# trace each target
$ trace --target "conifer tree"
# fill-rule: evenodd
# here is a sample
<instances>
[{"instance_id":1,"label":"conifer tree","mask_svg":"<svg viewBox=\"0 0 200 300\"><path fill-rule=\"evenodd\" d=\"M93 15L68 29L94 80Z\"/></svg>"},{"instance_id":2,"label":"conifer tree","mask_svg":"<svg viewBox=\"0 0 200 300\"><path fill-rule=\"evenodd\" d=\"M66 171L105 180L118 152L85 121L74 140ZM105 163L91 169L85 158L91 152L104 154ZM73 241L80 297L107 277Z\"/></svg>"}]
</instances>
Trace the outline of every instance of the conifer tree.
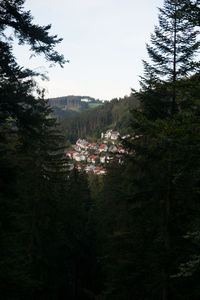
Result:
<instances>
[{"instance_id":1,"label":"conifer tree","mask_svg":"<svg viewBox=\"0 0 200 300\"><path fill-rule=\"evenodd\" d=\"M161 101L161 106L167 105L168 110L170 105L170 114L176 112L178 108L177 98L178 90L178 81L182 78L187 78L198 71L199 65L196 57L200 44L197 40L198 31L194 28L195 26L188 19L184 18L185 3L181 0L165 0L163 8L159 8L159 25L155 27L154 33L151 36L151 43L146 45L148 54L152 62L143 61L144 65L144 70L145 76L142 77L141 84L143 91L150 91L153 97L155 97L155 88L157 88L158 102ZM144 105L148 105L151 100L148 101L144 96ZM156 113L156 101L155 103L155 115ZM162 92L159 91L161 88ZM158 115L160 117L159 112Z\"/></svg>"},{"instance_id":2,"label":"conifer tree","mask_svg":"<svg viewBox=\"0 0 200 300\"><path fill-rule=\"evenodd\" d=\"M195 1L189 0L183 0L183 1L185 5L183 8L184 17L192 23L197 26L200 26L200 1L198 0L193 0Z\"/></svg>"},{"instance_id":3,"label":"conifer tree","mask_svg":"<svg viewBox=\"0 0 200 300\"><path fill-rule=\"evenodd\" d=\"M187 1L171 0L165 0L163 9L159 9L159 23L151 37L151 44L146 46L151 62L144 61L145 76L141 79L142 88L138 95L142 104L142 108L134 114L133 131L141 138L131 141L130 148L136 152L135 163L133 170L133 185L135 190L133 199L133 203L138 201L144 216L148 217L151 210L148 230L152 234L153 242L158 248L161 255L155 260L152 255L152 268L156 267L161 280L159 289L155 288L155 297L160 297L164 300L185 297L175 289L184 282L186 297L197 299L197 294L191 296L189 284L196 286L196 281L173 281L171 275L177 269L180 262L193 248L189 242L184 241L183 235L192 227L192 215L196 218L195 212L191 213L190 209L196 207L197 191L193 193L196 185L195 178L191 176L192 180L187 180L185 171L189 166L194 173L198 172L199 160L196 155L196 167L192 163L192 153L188 152L190 145L189 140L193 141L194 153L198 153L198 137L192 134L191 128L199 128L198 116L199 112L199 97L196 93L199 89L199 80L194 81L197 76L199 65L195 57L199 48L200 44L196 39L198 33L195 29L195 25L184 15L185 6ZM195 223L199 227L198 217ZM148 205L148 211L144 211ZM196 211L200 210L198 205ZM176 256L177 260L172 259ZM183 220L185 215L185 223Z\"/></svg>"},{"instance_id":4,"label":"conifer tree","mask_svg":"<svg viewBox=\"0 0 200 300\"><path fill-rule=\"evenodd\" d=\"M0 63L0 164L1 171L0 180L0 205L1 209L0 224L0 242L1 246L0 253L0 282L1 296L5 299L30 299L42 297L42 293L49 285L50 279L47 275L47 268L55 264L55 260L51 262L51 253L55 258L55 253L49 239L45 239L45 234L54 236L55 242L55 213L53 209L58 210L58 202L61 196L59 191L64 184L63 165L59 148L61 144L61 137L56 128L54 120L50 118L50 111L44 99L43 94L39 92L36 99L33 95L33 90L38 89L33 78L38 75L31 70L21 68L17 63L12 50L12 39L9 39L7 29L12 28L20 44L28 44L34 54L43 54L49 62L58 63L62 66L65 61L63 56L57 53L54 48L62 40L49 34L50 25L42 27L33 23L31 13L24 10L24 0L1 0L0 5L0 48L1 52Z\"/></svg>"}]
</instances>

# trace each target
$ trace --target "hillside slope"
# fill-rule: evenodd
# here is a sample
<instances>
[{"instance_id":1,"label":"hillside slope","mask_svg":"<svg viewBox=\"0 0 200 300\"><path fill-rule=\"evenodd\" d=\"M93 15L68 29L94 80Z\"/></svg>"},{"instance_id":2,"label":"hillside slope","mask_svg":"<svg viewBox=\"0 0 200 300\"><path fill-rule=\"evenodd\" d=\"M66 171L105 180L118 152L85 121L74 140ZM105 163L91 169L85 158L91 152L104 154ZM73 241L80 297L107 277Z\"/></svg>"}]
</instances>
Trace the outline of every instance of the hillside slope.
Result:
<instances>
[{"instance_id":1,"label":"hillside slope","mask_svg":"<svg viewBox=\"0 0 200 300\"><path fill-rule=\"evenodd\" d=\"M102 105L103 102L97 99L87 96L77 96L72 95L68 96L54 98L50 98L46 100L48 100L48 105L52 106L53 111L53 115L57 117L58 120L61 120L63 118L73 114L97 107L97 106Z\"/></svg>"},{"instance_id":2,"label":"hillside slope","mask_svg":"<svg viewBox=\"0 0 200 300\"><path fill-rule=\"evenodd\" d=\"M113 99L112 101L104 103L104 104L91 110L84 111L65 118L60 122L67 141L68 140L73 143L79 138L84 138L88 137L96 139L100 137L100 133L108 128L112 128L120 131L120 134L127 133L130 123L131 115L130 110L134 108L138 105L138 102L134 95L120 99Z\"/></svg>"}]
</instances>

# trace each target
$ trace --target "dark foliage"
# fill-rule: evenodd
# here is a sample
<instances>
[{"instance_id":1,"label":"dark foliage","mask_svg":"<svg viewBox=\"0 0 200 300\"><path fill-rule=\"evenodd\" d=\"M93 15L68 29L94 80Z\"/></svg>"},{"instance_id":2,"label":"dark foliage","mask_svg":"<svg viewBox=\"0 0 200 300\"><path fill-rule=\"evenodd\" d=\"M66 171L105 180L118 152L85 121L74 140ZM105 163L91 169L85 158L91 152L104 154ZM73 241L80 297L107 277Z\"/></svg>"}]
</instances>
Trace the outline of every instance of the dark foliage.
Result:
<instances>
[{"instance_id":1,"label":"dark foliage","mask_svg":"<svg viewBox=\"0 0 200 300\"><path fill-rule=\"evenodd\" d=\"M62 120L61 125L65 134L66 139L71 141L72 143L76 141L79 137L83 138L91 135L95 139L100 138L101 132L106 129L110 127L120 130L120 134L127 133L130 123L130 110L137 107L138 101L136 97L133 95L122 99L114 99L111 101L105 103L98 107L91 110L76 114L66 118Z\"/></svg>"}]
</instances>

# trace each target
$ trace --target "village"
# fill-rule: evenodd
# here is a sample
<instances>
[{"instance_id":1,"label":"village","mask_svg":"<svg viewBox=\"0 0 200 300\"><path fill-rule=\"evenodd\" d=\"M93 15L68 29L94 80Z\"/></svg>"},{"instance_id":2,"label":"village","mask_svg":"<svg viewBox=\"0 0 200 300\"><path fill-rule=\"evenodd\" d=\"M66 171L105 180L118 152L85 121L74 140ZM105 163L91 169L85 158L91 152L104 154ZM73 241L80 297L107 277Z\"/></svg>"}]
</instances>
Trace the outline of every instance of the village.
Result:
<instances>
[{"instance_id":1,"label":"village","mask_svg":"<svg viewBox=\"0 0 200 300\"><path fill-rule=\"evenodd\" d=\"M87 173L92 172L97 175L106 175L106 170L105 166L112 161L115 157L119 163L122 163L122 155L127 152L122 146L120 140L130 137L130 135L127 135L120 137L120 133L109 128L105 133L101 133L101 138L98 142L94 142L90 143L84 139L79 138L76 142L76 144L71 146L72 150L65 150L64 153L66 157L70 160L69 166L69 170L73 170L75 166L78 170L82 170Z\"/></svg>"}]
</instances>

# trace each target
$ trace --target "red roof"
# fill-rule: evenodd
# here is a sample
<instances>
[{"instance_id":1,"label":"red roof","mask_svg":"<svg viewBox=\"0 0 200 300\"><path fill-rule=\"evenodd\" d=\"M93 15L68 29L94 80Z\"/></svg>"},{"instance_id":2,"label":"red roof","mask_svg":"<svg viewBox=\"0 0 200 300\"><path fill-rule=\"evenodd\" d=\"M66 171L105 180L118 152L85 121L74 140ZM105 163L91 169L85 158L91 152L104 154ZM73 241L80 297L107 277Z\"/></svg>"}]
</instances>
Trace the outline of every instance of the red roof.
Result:
<instances>
[{"instance_id":1,"label":"red roof","mask_svg":"<svg viewBox=\"0 0 200 300\"><path fill-rule=\"evenodd\" d=\"M96 167L95 170L100 170L98 171L103 170L105 169L101 167Z\"/></svg>"},{"instance_id":2,"label":"red roof","mask_svg":"<svg viewBox=\"0 0 200 300\"><path fill-rule=\"evenodd\" d=\"M70 155L72 158L73 154L77 151L65 151L66 156L67 155Z\"/></svg>"},{"instance_id":3,"label":"red roof","mask_svg":"<svg viewBox=\"0 0 200 300\"><path fill-rule=\"evenodd\" d=\"M95 155L94 155L89 156L90 159L95 159L99 157Z\"/></svg>"},{"instance_id":4,"label":"red roof","mask_svg":"<svg viewBox=\"0 0 200 300\"><path fill-rule=\"evenodd\" d=\"M106 173L106 169L102 167L97 167L93 170L95 171L93 172L99 174L97 173L102 172Z\"/></svg>"},{"instance_id":5,"label":"red roof","mask_svg":"<svg viewBox=\"0 0 200 300\"><path fill-rule=\"evenodd\" d=\"M106 144L102 144L99 148L100 149L104 149L107 145Z\"/></svg>"}]
</instances>

